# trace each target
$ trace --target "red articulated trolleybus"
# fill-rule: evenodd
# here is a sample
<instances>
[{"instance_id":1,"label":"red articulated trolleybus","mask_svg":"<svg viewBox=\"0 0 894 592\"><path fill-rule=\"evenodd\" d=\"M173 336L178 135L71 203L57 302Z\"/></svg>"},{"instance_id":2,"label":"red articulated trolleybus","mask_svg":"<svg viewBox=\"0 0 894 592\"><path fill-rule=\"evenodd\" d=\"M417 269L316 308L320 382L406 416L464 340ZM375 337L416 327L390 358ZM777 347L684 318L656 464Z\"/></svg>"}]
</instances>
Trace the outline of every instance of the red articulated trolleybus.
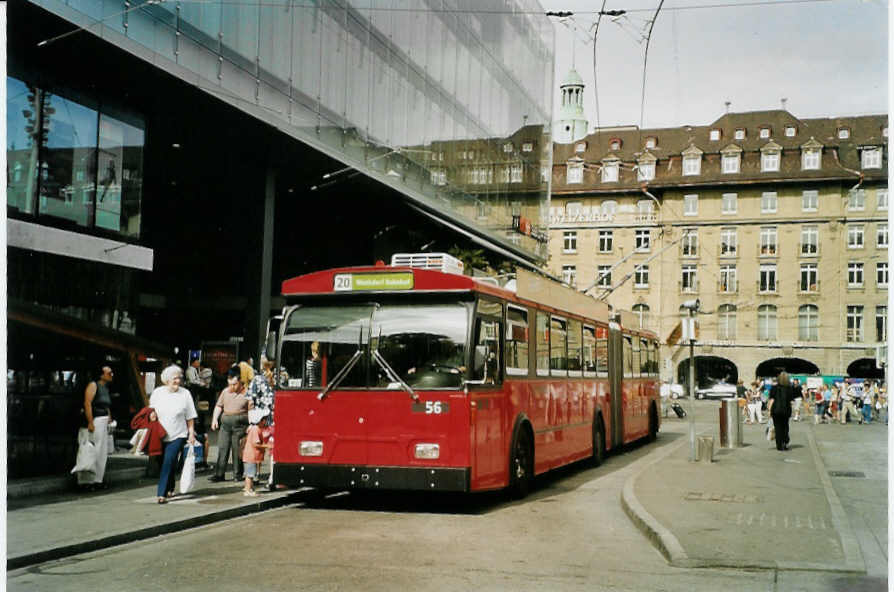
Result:
<instances>
[{"instance_id":1,"label":"red articulated trolleybus","mask_svg":"<svg viewBox=\"0 0 894 592\"><path fill-rule=\"evenodd\" d=\"M462 263L445 254L395 255L391 266L344 268L316 272L284 281L282 288L287 304L268 338L268 350L276 347L277 379L275 405L274 482L294 487L311 486L325 490L368 489L457 491L464 492L509 488L518 497L526 494L535 475L589 457L598 465L607 451L638 439L654 439L659 428L658 347L655 335L610 321L607 305L551 280L521 270L502 288L495 280L462 276Z\"/></svg>"}]
</instances>

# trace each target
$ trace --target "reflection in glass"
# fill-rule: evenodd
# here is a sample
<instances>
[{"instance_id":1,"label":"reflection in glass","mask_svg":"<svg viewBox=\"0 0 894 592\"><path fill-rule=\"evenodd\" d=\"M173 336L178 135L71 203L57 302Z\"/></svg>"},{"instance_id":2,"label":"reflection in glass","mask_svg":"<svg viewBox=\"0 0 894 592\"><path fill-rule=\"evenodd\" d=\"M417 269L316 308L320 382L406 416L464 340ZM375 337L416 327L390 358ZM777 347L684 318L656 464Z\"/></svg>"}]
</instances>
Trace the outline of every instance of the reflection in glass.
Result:
<instances>
[{"instance_id":1,"label":"reflection in glass","mask_svg":"<svg viewBox=\"0 0 894 592\"><path fill-rule=\"evenodd\" d=\"M97 200L96 207L96 226L138 238L140 229L140 207L142 183L142 156L144 141L144 131L102 113L100 118L99 135Z\"/></svg>"},{"instance_id":2,"label":"reflection in glass","mask_svg":"<svg viewBox=\"0 0 894 592\"><path fill-rule=\"evenodd\" d=\"M6 118L7 140L7 205L22 213L31 214L34 210L34 198L37 187L38 144L35 140L39 127L39 105L42 99L41 91L14 78L7 77L7 107Z\"/></svg>"}]
</instances>

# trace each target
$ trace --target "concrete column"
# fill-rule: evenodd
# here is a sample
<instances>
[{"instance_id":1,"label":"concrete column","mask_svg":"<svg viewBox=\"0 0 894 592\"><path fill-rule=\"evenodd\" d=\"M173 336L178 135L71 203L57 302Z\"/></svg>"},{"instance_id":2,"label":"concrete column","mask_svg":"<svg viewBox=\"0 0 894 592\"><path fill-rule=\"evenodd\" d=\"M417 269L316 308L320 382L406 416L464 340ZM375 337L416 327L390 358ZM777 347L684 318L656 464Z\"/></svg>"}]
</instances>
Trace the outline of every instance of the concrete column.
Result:
<instances>
[{"instance_id":1,"label":"concrete column","mask_svg":"<svg viewBox=\"0 0 894 592\"><path fill-rule=\"evenodd\" d=\"M268 167L265 177L264 197L259 228L258 254L259 258L256 270L248 287L248 309L246 313L246 322L247 332L240 357L247 359L250 355L255 361L255 367L259 367L259 355L265 338L266 326L271 309L271 292L274 233L274 214L276 177L274 169Z\"/></svg>"}]
</instances>

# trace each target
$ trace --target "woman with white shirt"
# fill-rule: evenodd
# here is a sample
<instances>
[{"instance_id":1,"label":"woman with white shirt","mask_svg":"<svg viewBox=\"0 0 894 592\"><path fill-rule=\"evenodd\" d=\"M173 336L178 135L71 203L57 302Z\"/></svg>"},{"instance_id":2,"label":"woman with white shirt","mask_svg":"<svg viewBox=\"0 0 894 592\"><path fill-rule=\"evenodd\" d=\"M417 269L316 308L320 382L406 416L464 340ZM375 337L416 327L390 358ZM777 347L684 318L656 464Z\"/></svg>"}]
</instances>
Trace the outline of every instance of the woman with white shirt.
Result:
<instances>
[{"instance_id":1,"label":"woman with white shirt","mask_svg":"<svg viewBox=\"0 0 894 592\"><path fill-rule=\"evenodd\" d=\"M176 364L165 368L161 374L161 380L164 385L153 390L150 399L149 406L155 409L158 419L165 431L163 459L157 491L157 503L162 504L166 503L166 497L173 495L176 471L182 464L181 458L184 445L188 441L190 445L195 445L194 421L197 415L191 394L187 389L179 387L183 377L183 371Z\"/></svg>"}]
</instances>

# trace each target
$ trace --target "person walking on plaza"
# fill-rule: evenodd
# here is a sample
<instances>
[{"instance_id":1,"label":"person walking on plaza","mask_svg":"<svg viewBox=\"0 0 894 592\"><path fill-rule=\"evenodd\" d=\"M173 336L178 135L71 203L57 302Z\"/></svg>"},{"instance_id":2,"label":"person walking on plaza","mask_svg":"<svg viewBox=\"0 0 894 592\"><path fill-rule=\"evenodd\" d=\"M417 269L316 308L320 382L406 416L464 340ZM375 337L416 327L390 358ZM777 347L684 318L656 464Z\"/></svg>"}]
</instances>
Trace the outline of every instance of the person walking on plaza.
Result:
<instances>
[{"instance_id":1,"label":"person walking on plaza","mask_svg":"<svg viewBox=\"0 0 894 592\"><path fill-rule=\"evenodd\" d=\"M245 431L249 424L248 417L250 402L246 395L246 390L241 378L241 370L237 365L228 370L227 378L228 386L221 392L214 409L211 426L212 431L220 429L217 441L218 455L214 473L209 480L213 482L224 481L228 458L232 451L234 480L241 480L243 476L242 451L240 447L240 440L245 435Z\"/></svg>"},{"instance_id":2,"label":"person walking on plaza","mask_svg":"<svg viewBox=\"0 0 894 592\"><path fill-rule=\"evenodd\" d=\"M794 398L792 402L793 421L799 422L800 420L803 401L803 390L801 385L799 379L795 378L791 380L791 386Z\"/></svg>"},{"instance_id":3,"label":"person walking on plaza","mask_svg":"<svg viewBox=\"0 0 894 592\"><path fill-rule=\"evenodd\" d=\"M778 375L777 383L771 390L768 405L768 410L773 421L775 432L776 448L781 451L789 449L789 422L792 412L792 404L794 397L794 392L787 373L783 372Z\"/></svg>"},{"instance_id":4,"label":"person walking on plaza","mask_svg":"<svg viewBox=\"0 0 894 592\"><path fill-rule=\"evenodd\" d=\"M751 386L753 387L747 391L747 407L749 419L749 423L763 423L761 393L758 382L754 381Z\"/></svg>"},{"instance_id":5,"label":"person walking on plaza","mask_svg":"<svg viewBox=\"0 0 894 592\"><path fill-rule=\"evenodd\" d=\"M863 423L862 415L857 410L854 404L854 400L856 396L855 387L848 382L840 389L839 396L839 405L840 423L845 425L849 413L851 418L861 424Z\"/></svg>"},{"instance_id":6,"label":"person walking on plaza","mask_svg":"<svg viewBox=\"0 0 894 592\"><path fill-rule=\"evenodd\" d=\"M247 396L252 406L265 412L266 420L272 439L275 428L274 417L275 398L273 369L276 362L262 354L261 359L262 372L256 375L250 367L251 377L247 391ZM275 463L271 446L270 464L271 469L267 484L268 489L274 489L272 469Z\"/></svg>"},{"instance_id":7,"label":"person walking on plaza","mask_svg":"<svg viewBox=\"0 0 894 592\"><path fill-rule=\"evenodd\" d=\"M87 385L84 395L83 410L87 423L86 427L90 434L90 440L96 449L96 460L92 470L77 472L78 485L86 489L94 489L102 485L108 457L108 429L111 418L111 398L109 387L114 375L110 366L102 366L98 378Z\"/></svg>"},{"instance_id":8,"label":"person walking on plaza","mask_svg":"<svg viewBox=\"0 0 894 592\"><path fill-rule=\"evenodd\" d=\"M243 495L247 497L253 497L257 495L253 487L254 481L260 474L260 467L263 462L266 450L271 448L270 440L271 436L270 430L267 426L268 416L265 410L258 408L254 408L248 412L250 425L247 430L245 446L243 452L242 458L245 468L245 482Z\"/></svg>"},{"instance_id":9,"label":"person walking on plaza","mask_svg":"<svg viewBox=\"0 0 894 592\"><path fill-rule=\"evenodd\" d=\"M173 494L176 475L183 463L182 451L187 441L192 447L196 444L194 423L197 416L191 393L180 385L184 374L178 365L170 365L161 372L161 380L164 385L153 390L148 405L156 410L158 419L165 431L163 459L157 489L157 503L164 504Z\"/></svg>"}]
</instances>

